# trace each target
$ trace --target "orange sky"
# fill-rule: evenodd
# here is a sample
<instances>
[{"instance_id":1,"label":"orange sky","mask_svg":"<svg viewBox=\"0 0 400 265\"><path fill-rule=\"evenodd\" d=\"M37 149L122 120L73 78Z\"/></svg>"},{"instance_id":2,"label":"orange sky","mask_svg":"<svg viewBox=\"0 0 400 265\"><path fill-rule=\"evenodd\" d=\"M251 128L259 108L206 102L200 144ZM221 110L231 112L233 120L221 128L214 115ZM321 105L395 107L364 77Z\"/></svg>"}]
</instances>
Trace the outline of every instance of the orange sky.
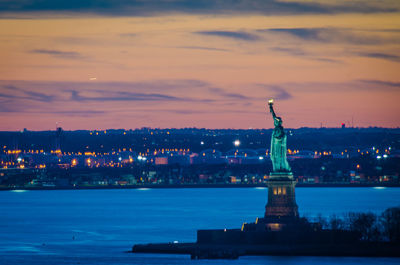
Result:
<instances>
[{"instance_id":1,"label":"orange sky","mask_svg":"<svg viewBox=\"0 0 400 265\"><path fill-rule=\"evenodd\" d=\"M23 128L34 130L53 129L57 121L65 130L154 127L269 128L273 125L266 113L267 98L276 98L276 112L283 117L284 127L337 127L342 122L349 123L353 118L355 126L400 127L400 12L370 13L260 14L250 13L218 14L180 12L164 14L136 15L111 16L107 14L75 14L61 18L48 14L32 13L14 15L4 14L0 22L0 130L19 130Z\"/></svg>"}]
</instances>

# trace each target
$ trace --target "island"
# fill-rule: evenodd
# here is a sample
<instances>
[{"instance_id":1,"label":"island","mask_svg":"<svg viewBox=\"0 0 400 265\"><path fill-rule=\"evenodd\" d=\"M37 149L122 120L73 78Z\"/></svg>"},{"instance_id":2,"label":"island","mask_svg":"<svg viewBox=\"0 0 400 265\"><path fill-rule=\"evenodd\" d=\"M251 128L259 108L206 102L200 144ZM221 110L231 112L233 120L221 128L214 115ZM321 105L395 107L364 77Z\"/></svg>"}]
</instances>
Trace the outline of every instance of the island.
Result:
<instances>
[{"instance_id":1,"label":"island","mask_svg":"<svg viewBox=\"0 0 400 265\"><path fill-rule=\"evenodd\" d=\"M273 165L273 171L269 173L268 186L268 199L263 217L256 218L255 222L243 223L239 229L214 229L197 231L197 241L193 243L180 243L146 244L135 245L131 248L133 253L155 253L188 254L193 259L234 259L246 255L268 255L299 256L303 255L318 256L351 256L400 257L400 241L398 237L393 240L383 240L379 238L366 237L363 230L357 229L344 229L339 225L326 229L318 222L312 222L299 216L298 208L295 197L295 181L286 157L287 149L287 139L285 131L282 125L282 118L276 115L273 106L273 100L269 100L268 107L274 121L274 128L271 139L270 157ZM365 216L361 215L356 218L354 222L361 222ZM400 213L397 209L396 214Z\"/></svg>"}]
</instances>

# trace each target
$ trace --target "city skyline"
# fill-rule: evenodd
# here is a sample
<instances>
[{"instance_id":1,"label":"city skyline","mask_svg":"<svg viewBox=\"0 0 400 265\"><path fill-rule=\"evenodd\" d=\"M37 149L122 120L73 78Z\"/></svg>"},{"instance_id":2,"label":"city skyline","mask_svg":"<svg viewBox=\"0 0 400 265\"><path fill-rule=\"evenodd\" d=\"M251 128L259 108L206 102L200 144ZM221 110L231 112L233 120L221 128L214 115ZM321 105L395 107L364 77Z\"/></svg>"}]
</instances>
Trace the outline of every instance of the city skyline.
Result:
<instances>
[{"instance_id":1,"label":"city skyline","mask_svg":"<svg viewBox=\"0 0 400 265\"><path fill-rule=\"evenodd\" d=\"M185 127L246 129L251 128L273 128L273 123L269 116L267 105L269 97L276 99L277 116L283 116L284 128L315 127L338 127L343 123L360 127L400 127L399 113L400 85L398 71L400 60L400 3L393 1L327 1L321 0L243 1L202 1L195 4L190 1L131 2L113 1L100 3L84 1L63 4L50 1L27 1L18 5L0 2L0 118L0 130L53 130L57 121L65 130L126 128L181 128Z\"/></svg>"}]
</instances>

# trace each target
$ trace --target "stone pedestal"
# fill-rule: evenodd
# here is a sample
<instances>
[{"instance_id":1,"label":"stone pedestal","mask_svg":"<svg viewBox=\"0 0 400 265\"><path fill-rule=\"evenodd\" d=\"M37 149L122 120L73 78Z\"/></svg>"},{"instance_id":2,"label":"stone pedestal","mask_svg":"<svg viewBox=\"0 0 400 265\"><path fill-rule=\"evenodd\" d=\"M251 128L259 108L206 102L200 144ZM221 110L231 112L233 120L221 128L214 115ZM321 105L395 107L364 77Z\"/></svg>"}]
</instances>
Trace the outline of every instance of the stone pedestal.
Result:
<instances>
[{"instance_id":1,"label":"stone pedestal","mask_svg":"<svg viewBox=\"0 0 400 265\"><path fill-rule=\"evenodd\" d=\"M295 185L296 183L293 179L292 173L271 173L268 183L268 200L267 204L264 218L269 219L286 218L291 217L298 218L298 207L296 203L295 196Z\"/></svg>"}]
</instances>

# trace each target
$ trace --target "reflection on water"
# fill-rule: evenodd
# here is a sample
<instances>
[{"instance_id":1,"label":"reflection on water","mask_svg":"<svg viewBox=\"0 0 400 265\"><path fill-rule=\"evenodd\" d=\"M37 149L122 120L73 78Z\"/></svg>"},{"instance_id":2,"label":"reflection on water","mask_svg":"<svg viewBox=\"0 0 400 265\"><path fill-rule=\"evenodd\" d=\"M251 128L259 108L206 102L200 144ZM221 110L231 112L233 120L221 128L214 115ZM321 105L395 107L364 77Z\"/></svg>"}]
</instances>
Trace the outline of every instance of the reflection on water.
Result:
<instances>
[{"instance_id":1,"label":"reflection on water","mask_svg":"<svg viewBox=\"0 0 400 265\"><path fill-rule=\"evenodd\" d=\"M140 191L150 190L150 188L139 188L135 190L140 190L138 191L142 190Z\"/></svg>"}]
</instances>

